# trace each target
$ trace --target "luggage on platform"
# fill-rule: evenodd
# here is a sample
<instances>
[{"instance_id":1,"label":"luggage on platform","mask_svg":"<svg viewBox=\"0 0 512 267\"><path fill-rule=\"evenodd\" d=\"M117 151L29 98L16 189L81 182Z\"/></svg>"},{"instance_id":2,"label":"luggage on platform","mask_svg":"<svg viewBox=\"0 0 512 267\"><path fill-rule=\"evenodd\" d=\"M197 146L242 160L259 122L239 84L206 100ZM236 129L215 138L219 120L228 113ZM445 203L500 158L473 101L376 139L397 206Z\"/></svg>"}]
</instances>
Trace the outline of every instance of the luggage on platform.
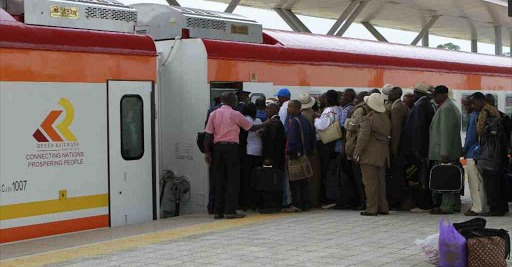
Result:
<instances>
[{"instance_id":1,"label":"luggage on platform","mask_svg":"<svg viewBox=\"0 0 512 267\"><path fill-rule=\"evenodd\" d=\"M462 169L458 166L453 164L441 164L433 167L430 173L429 187L432 191L441 193L448 192L458 192L462 190L463 184L463 173Z\"/></svg>"},{"instance_id":2,"label":"luggage on platform","mask_svg":"<svg viewBox=\"0 0 512 267\"><path fill-rule=\"evenodd\" d=\"M258 193L258 210L262 213L274 213L279 211L281 207L282 201L284 172L271 166L265 166L259 167L253 169L251 173L250 185L252 189L256 190Z\"/></svg>"},{"instance_id":3,"label":"luggage on platform","mask_svg":"<svg viewBox=\"0 0 512 267\"><path fill-rule=\"evenodd\" d=\"M465 228L460 230L461 235L467 239L467 251L468 255L467 262L469 267L491 266L496 267L506 267L507 265L506 259L510 254L510 237L507 231L502 229L469 228Z\"/></svg>"}]
</instances>

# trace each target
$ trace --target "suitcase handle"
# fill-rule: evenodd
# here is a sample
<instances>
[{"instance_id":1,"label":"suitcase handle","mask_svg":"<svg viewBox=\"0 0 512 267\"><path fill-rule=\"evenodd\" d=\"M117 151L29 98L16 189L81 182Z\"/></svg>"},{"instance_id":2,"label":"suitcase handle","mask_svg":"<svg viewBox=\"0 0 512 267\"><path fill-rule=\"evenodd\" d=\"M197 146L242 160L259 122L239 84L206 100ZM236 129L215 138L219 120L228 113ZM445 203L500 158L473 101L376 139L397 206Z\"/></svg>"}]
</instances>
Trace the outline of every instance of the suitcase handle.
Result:
<instances>
[{"instance_id":1,"label":"suitcase handle","mask_svg":"<svg viewBox=\"0 0 512 267\"><path fill-rule=\"evenodd\" d=\"M263 165L263 168L272 168L272 165L269 166Z\"/></svg>"}]
</instances>

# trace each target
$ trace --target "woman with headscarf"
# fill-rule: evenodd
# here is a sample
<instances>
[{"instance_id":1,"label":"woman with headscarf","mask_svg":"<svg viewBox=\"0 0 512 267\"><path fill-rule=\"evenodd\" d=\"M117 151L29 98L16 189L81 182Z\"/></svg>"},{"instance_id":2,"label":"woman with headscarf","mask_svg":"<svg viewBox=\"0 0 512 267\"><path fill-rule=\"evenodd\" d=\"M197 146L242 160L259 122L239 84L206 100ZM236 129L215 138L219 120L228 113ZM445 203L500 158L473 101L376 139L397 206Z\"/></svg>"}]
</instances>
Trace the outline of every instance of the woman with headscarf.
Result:
<instances>
[{"instance_id":1,"label":"woman with headscarf","mask_svg":"<svg viewBox=\"0 0 512 267\"><path fill-rule=\"evenodd\" d=\"M385 113L386 109L381 94L375 93L363 98L367 106L368 115L361 120L356 147L354 151L354 160L358 161L361 167L367 202L367 210L360 213L365 216L389 215L389 207L386 199L385 178L385 171L390 162L389 147L391 128L391 122Z\"/></svg>"}]
</instances>

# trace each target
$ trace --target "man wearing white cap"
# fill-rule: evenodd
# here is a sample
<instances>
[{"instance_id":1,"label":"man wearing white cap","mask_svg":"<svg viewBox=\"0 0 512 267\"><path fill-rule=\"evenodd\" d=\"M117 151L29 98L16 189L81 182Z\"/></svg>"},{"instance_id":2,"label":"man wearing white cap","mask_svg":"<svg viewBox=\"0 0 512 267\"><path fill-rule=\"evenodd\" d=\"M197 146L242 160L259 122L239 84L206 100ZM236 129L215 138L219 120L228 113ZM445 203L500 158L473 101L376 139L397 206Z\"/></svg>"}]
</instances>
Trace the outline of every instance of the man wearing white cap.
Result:
<instances>
[{"instance_id":1,"label":"man wearing white cap","mask_svg":"<svg viewBox=\"0 0 512 267\"><path fill-rule=\"evenodd\" d=\"M408 185L413 208L411 212L428 212L433 206L432 193L428 188L428 178L427 180L428 166L429 138L430 125L435 112L430 99L430 91L433 86L423 83L417 83L414 89L414 98L413 96L414 105L411 111L407 117L403 129L403 133L400 142L400 152L407 160L406 164L412 170L418 170L407 174L418 178L415 180L410 180Z\"/></svg>"},{"instance_id":2,"label":"man wearing white cap","mask_svg":"<svg viewBox=\"0 0 512 267\"><path fill-rule=\"evenodd\" d=\"M391 84L385 84L382 90L382 96L384 100L386 110L385 113L388 117L389 119L391 116L391 108L393 103L389 101L389 96L394 86Z\"/></svg>"},{"instance_id":3,"label":"man wearing white cap","mask_svg":"<svg viewBox=\"0 0 512 267\"><path fill-rule=\"evenodd\" d=\"M391 130L391 122L384 112L386 111L381 94L374 93L364 98L368 108L368 114L360 123L360 127L356 147L354 153L354 160L358 161L361 167L367 200L367 210L360 213L365 216L389 215L389 207L386 199L385 178L385 168L390 164L389 146Z\"/></svg>"}]
</instances>

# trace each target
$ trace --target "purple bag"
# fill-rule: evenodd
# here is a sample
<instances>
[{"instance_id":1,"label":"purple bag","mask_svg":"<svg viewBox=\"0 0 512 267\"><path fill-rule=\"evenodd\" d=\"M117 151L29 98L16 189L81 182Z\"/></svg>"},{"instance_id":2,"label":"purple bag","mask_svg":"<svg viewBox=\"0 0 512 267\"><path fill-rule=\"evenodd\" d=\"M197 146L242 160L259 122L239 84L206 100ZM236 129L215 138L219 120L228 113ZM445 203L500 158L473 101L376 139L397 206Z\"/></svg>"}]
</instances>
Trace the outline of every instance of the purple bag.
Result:
<instances>
[{"instance_id":1,"label":"purple bag","mask_svg":"<svg viewBox=\"0 0 512 267\"><path fill-rule=\"evenodd\" d=\"M447 218L442 218L440 222L439 235L439 253L440 251L439 266L442 267L466 267L467 257L466 240L463 236L459 234Z\"/></svg>"}]
</instances>

